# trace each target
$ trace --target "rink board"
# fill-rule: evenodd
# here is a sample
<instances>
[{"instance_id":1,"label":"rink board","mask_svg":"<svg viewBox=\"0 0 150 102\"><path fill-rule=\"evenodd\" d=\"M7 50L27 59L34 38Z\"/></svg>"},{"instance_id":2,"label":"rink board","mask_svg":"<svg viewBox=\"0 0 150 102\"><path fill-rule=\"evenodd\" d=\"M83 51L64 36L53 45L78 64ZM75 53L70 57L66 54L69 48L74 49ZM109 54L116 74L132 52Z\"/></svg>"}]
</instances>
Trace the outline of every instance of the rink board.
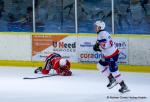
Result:
<instances>
[{"instance_id":1,"label":"rink board","mask_svg":"<svg viewBox=\"0 0 150 102\"><path fill-rule=\"evenodd\" d=\"M99 61L100 58L101 60L101 56L103 56L101 52L95 52L93 49L93 47L97 39L97 36L93 35L94 36L91 36L84 34L84 36L79 34L79 36L75 35L66 35L68 34L60 35L48 35L42 34L44 35L40 35L36 34L38 35L32 35L32 61L44 61L46 57L55 52L55 53L59 53L62 57L67 59L71 61L71 62L94 63ZM119 59L118 57L118 62L124 64L128 64L128 43L128 38L124 37L117 37L113 38L114 43L112 44L116 45L120 52Z\"/></svg>"},{"instance_id":2,"label":"rink board","mask_svg":"<svg viewBox=\"0 0 150 102\"><path fill-rule=\"evenodd\" d=\"M32 36L41 35L43 36L48 35L56 35L56 33L31 33L23 32L25 33L9 32L1 32L0 35L1 56L0 61L0 65L9 66L39 66L43 65L42 61L36 61L32 60L32 54L33 54L32 49ZM123 65L119 65L120 70L124 71L139 72L150 72L150 58L149 60L150 55L149 51L150 47L149 44L150 40L150 36L146 35L130 35L122 34L120 35L116 34L111 36L114 36L112 37L128 38L129 42L130 43L126 43L127 46L129 44L128 48L125 50L129 52L126 52L128 58L128 64ZM80 41L80 47L83 47L82 51L84 51L84 49L88 49L93 43L89 43L87 37L91 38L96 37L96 34L70 34L60 33L62 34L57 33L58 35L67 36L66 38L65 36L65 40L60 40L61 42L68 43L65 41L71 41L67 38L73 38L73 36L77 36L77 38L80 38L87 41L84 42ZM72 68L91 69L96 69L96 64L92 64L72 62ZM89 61L89 59L85 58L83 59L79 59L82 60L83 62L85 61ZM71 39L72 43L70 44L74 45L75 40L75 38L74 41L72 40ZM87 55L87 53L88 52L83 52L83 56L86 53ZM74 46L73 45L71 49L74 50ZM89 51L88 54L89 54L94 53ZM90 59L91 62L94 60L92 59L94 58ZM97 56L96 59L99 59ZM69 53L71 54L75 53L73 52L74 53ZM73 58L72 58L73 60L75 59ZM16 47L17 45L17 49Z\"/></svg>"}]
</instances>

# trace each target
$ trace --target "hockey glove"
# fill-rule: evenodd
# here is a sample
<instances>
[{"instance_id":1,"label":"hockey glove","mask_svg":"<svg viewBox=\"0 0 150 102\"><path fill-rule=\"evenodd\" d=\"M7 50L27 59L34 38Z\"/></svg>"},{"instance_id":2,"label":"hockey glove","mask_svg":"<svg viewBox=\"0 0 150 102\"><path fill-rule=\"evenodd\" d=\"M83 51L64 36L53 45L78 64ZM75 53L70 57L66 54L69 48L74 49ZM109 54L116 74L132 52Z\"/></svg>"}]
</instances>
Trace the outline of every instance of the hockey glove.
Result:
<instances>
[{"instance_id":1,"label":"hockey glove","mask_svg":"<svg viewBox=\"0 0 150 102\"><path fill-rule=\"evenodd\" d=\"M97 40L94 46L93 45L93 50L96 51L100 51L101 52L100 48L99 50L99 44Z\"/></svg>"},{"instance_id":2,"label":"hockey glove","mask_svg":"<svg viewBox=\"0 0 150 102\"><path fill-rule=\"evenodd\" d=\"M72 74L73 73L69 70L65 70L61 73L59 74L62 76L71 76Z\"/></svg>"},{"instance_id":3,"label":"hockey glove","mask_svg":"<svg viewBox=\"0 0 150 102\"><path fill-rule=\"evenodd\" d=\"M42 68L43 67L39 67L33 71L35 72L33 73L37 74L37 73L41 72Z\"/></svg>"}]
</instances>

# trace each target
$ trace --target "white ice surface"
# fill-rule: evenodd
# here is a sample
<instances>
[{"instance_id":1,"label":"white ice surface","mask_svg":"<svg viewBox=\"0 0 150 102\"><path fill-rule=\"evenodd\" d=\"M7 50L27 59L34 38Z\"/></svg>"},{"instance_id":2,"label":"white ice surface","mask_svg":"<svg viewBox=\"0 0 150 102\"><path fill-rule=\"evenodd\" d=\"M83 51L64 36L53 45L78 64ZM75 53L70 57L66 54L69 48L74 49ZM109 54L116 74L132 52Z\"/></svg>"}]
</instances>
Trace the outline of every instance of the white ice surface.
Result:
<instances>
[{"instance_id":1,"label":"white ice surface","mask_svg":"<svg viewBox=\"0 0 150 102\"><path fill-rule=\"evenodd\" d=\"M124 79L126 83L131 91L129 93L121 94L117 91L120 87L119 85L110 90L106 88L107 80L101 73L95 70L72 70L73 74L74 75L69 77L57 76L46 77L44 78L31 80L23 79L25 77L35 77L42 76L41 74L35 75L33 72L34 68L24 67L5 67L1 66L0 69L0 102L150 102L150 73L133 73L121 72ZM107 98L107 97L111 97L112 98Z\"/></svg>"}]
</instances>

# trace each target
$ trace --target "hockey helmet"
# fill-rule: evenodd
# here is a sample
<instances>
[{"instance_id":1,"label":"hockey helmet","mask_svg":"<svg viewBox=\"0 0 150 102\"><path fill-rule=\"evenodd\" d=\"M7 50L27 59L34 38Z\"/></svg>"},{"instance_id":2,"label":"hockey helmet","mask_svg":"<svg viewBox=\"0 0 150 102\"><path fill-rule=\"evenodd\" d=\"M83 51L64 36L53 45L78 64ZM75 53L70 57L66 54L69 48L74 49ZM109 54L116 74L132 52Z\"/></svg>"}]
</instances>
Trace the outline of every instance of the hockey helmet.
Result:
<instances>
[{"instance_id":1,"label":"hockey helmet","mask_svg":"<svg viewBox=\"0 0 150 102\"><path fill-rule=\"evenodd\" d=\"M59 64L61 67L65 66L67 62L67 60L62 58L61 60L60 58Z\"/></svg>"},{"instance_id":2,"label":"hockey helmet","mask_svg":"<svg viewBox=\"0 0 150 102\"><path fill-rule=\"evenodd\" d=\"M95 22L95 24L96 26L101 28L101 30L104 30L105 28L105 22L99 20Z\"/></svg>"}]
</instances>

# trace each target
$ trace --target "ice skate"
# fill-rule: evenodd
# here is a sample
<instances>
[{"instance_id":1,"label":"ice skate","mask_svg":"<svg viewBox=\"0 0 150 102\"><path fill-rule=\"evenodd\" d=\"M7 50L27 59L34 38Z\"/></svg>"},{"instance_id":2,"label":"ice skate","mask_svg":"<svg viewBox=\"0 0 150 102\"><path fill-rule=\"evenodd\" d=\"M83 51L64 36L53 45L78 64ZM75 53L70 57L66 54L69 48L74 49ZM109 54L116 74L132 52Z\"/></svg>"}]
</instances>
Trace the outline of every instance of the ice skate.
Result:
<instances>
[{"instance_id":1,"label":"ice skate","mask_svg":"<svg viewBox=\"0 0 150 102\"><path fill-rule=\"evenodd\" d=\"M120 93L125 93L130 91L126 85L125 84L123 80L120 84L121 88L119 90Z\"/></svg>"},{"instance_id":2,"label":"ice skate","mask_svg":"<svg viewBox=\"0 0 150 102\"><path fill-rule=\"evenodd\" d=\"M106 86L110 89L117 85L118 84L115 79L116 78L111 77L113 78L109 79L109 84Z\"/></svg>"}]
</instances>

